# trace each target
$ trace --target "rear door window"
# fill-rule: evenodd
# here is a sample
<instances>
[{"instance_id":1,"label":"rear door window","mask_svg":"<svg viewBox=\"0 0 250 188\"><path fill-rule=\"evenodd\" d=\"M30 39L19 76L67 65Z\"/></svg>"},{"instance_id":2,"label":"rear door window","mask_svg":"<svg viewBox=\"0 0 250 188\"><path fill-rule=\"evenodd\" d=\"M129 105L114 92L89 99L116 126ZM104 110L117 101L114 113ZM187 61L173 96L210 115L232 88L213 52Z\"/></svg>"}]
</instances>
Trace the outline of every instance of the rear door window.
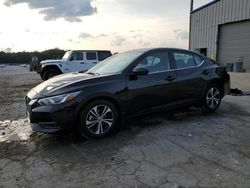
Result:
<instances>
[{"instance_id":1,"label":"rear door window","mask_svg":"<svg viewBox=\"0 0 250 188\"><path fill-rule=\"evenodd\" d=\"M96 52L87 52L86 55L87 60L96 60L97 58Z\"/></svg>"},{"instance_id":2,"label":"rear door window","mask_svg":"<svg viewBox=\"0 0 250 188\"><path fill-rule=\"evenodd\" d=\"M202 64L204 60L199 56L195 54L193 55L197 66L201 65Z\"/></svg>"},{"instance_id":3,"label":"rear door window","mask_svg":"<svg viewBox=\"0 0 250 188\"><path fill-rule=\"evenodd\" d=\"M192 54L187 52L173 52L173 56L176 64L176 68L179 69L184 68L188 68L196 66L196 63L194 58Z\"/></svg>"}]
</instances>

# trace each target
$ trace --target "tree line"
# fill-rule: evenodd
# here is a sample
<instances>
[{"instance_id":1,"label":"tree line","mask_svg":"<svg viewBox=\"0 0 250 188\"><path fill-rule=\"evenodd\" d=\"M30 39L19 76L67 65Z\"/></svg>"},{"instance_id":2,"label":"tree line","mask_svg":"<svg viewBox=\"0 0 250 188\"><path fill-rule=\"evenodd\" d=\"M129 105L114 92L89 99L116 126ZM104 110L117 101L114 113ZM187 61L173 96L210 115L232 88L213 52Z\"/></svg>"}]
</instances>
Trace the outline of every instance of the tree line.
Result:
<instances>
[{"instance_id":1,"label":"tree line","mask_svg":"<svg viewBox=\"0 0 250 188\"><path fill-rule=\"evenodd\" d=\"M34 56L38 57L38 60L39 62L43 60L50 59L61 59L65 53L67 51L56 48L57 49L51 49L40 52L34 51L36 52L6 52L0 51L0 64L22 64L29 63L31 62L31 58Z\"/></svg>"}]
</instances>

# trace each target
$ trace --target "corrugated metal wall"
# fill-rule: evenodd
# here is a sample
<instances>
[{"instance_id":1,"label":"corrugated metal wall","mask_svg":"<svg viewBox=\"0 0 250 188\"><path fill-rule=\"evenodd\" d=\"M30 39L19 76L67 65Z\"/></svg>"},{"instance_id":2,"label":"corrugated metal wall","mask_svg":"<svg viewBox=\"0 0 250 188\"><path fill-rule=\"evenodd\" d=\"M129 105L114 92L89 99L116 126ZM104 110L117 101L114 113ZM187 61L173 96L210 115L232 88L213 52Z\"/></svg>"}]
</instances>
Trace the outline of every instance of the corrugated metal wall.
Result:
<instances>
[{"instance_id":1,"label":"corrugated metal wall","mask_svg":"<svg viewBox=\"0 0 250 188\"><path fill-rule=\"evenodd\" d=\"M191 14L191 18L190 49L196 51L196 49L207 48L207 56L215 60L217 56L217 38L219 25L227 23L245 20L250 19L250 0L220 0L213 4L197 11L195 11Z\"/></svg>"}]
</instances>

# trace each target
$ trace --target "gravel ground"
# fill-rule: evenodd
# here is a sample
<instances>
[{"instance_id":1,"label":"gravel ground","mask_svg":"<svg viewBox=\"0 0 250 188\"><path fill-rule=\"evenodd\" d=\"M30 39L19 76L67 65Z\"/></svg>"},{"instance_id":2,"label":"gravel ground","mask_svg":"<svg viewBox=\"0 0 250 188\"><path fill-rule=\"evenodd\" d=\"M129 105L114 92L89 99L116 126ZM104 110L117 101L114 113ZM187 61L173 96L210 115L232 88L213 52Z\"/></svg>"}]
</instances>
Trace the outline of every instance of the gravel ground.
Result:
<instances>
[{"instance_id":1,"label":"gravel ground","mask_svg":"<svg viewBox=\"0 0 250 188\"><path fill-rule=\"evenodd\" d=\"M18 66L8 66L0 68L0 152L0 187L110 187L177 187L181 188L188 187L223 187L227 188L234 187L250 187L250 96L226 96L219 110L213 114L203 114L200 109L184 109L174 113L164 112L130 120L124 129L115 135L101 140L93 141L81 140L70 134L64 133L56 135L50 135L34 133L30 130L26 117L23 99L29 89L41 82L39 75L29 72L27 68ZM237 88L250 92L250 73L241 74L231 73L232 88Z\"/></svg>"}]
</instances>

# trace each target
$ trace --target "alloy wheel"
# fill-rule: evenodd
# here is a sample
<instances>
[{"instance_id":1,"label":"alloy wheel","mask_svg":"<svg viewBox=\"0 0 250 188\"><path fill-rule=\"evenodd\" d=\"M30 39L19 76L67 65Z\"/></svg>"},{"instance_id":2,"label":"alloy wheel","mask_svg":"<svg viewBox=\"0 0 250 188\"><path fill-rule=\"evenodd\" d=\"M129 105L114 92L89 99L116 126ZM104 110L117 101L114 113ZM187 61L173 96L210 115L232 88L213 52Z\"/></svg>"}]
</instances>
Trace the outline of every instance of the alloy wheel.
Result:
<instances>
[{"instance_id":1,"label":"alloy wheel","mask_svg":"<svg viewBox=\"0 0 250 188\"><path fill-rule=\"evenodd\" d=\"M106 133L108 131L109 131L113 124L114 120L114 115L111 108L105 105L97 105L90 109L86 117L86 126L87 128L92 134L99 135Z\"/></svg>"},{"instance_id":2,"label":"alloy wheel","mask_svg":"<svg viewBox=\"0 0 250 188\"><path fill-rule=\"evenodd\" d=\"M207 92L207 96L206 98L207 104L210 109L216 109L220 103L221 99L220 92L218 88L214 87L213 87Z\"/></svg>"}]
</instances>

